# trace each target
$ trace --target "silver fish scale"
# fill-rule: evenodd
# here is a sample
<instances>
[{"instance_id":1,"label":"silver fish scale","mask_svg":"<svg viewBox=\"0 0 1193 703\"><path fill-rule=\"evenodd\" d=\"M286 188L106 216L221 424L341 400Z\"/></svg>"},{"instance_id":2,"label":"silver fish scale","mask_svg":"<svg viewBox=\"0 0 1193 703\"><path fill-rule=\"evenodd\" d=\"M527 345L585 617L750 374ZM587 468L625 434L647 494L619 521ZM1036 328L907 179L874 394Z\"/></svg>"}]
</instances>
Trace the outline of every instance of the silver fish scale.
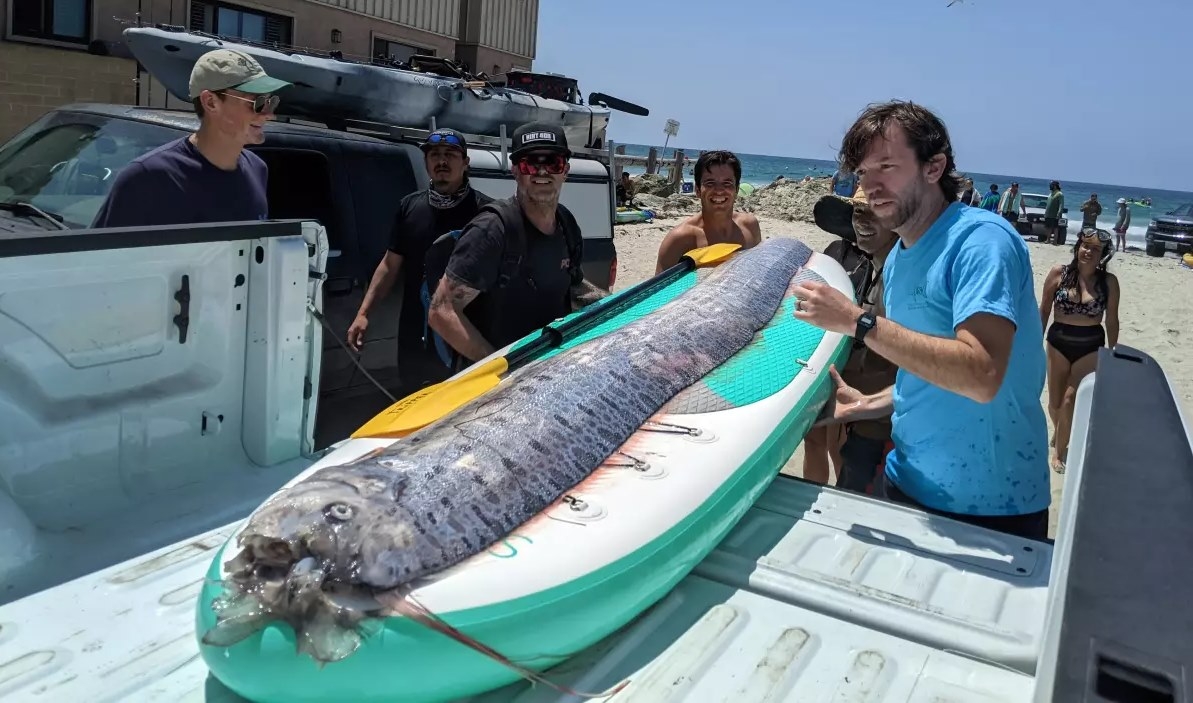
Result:
<instances>
[{"instance_id":1,"label":"silver fish scale","mask_svg":"<svg viewBox=\"0 0 1193 703\"><path fill-rule=\"evenodd\" d=\"M389 475L389 495L396 496L397 510L387 511L415 533L411 548L386 552L362 580L402 583L444 569L488 547L545 509L588 476L669 400L743 348L773 317L791 281L812 254L799 240L778 238L739 253L683 295L644 318L550 358L516 371L494 390L369 459L350 467L328 467L343 481L353 473L375 485L377 477ZM380 524L362 527L363 531L394 529Z\"/></svg>"}]
</instances>

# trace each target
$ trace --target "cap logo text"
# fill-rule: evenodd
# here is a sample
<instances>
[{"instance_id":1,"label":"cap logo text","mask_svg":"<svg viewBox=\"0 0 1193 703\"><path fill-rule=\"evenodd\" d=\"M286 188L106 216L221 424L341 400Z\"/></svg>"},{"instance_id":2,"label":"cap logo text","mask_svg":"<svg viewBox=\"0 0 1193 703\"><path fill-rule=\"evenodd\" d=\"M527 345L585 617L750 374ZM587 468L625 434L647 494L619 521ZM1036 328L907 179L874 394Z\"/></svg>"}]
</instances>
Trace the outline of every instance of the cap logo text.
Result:
<instances>
[{"instance_id":1,"label":"cap logo text","mask_svg":"<svg viewBox=\"0 0 1193 703\"><path fill-rule=\"evenodd\" d=\"M522 144L525 144L531 141L543 140L555 142L556 138L554 134L550 132L541 131L539 132L533 132L523 135L522 140Z\"/></svg>"}]
</instances>

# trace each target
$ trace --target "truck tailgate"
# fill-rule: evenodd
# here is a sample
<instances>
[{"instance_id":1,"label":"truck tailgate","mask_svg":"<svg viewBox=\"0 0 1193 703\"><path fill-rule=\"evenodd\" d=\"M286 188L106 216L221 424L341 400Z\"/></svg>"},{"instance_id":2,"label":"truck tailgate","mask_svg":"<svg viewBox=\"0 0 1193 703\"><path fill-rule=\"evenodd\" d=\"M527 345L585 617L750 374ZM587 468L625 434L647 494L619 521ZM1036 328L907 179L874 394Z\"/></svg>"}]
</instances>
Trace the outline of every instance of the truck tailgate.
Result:
<instances>
[{"instance_id":1,"label":"truck tailgate","mask_svg":"<svg viewBox=\"0 0 1193 703\"><path fill-rule=\"evenodd\" d=\"M631 684L610 700L841 700L898 701L963 700L1020 701L1030 697L1046 607L1052 547L929 516L897 506L780 476L725 540L663 600L625 628L552 671L551 678L583 690L605 690L628 678ZM0 697L7 701L240 701L210 677L198 653L194 631L194 603L210 559L236 526L226 527L0 607ZM556 700L558 692L519 683L474 699L479 702Z\"/></svg>"}]
</instances>

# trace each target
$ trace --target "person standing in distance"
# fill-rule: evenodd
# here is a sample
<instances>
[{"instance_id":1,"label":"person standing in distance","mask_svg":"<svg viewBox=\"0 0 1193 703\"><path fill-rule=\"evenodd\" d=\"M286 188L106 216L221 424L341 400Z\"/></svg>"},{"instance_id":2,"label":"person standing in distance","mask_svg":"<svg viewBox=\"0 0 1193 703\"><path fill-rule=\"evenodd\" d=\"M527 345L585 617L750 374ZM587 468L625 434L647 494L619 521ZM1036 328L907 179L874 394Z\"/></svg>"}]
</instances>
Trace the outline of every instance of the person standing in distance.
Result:
<instances>
[{"instance_id":1,"label":"person standing in distance","mask_svg":"<svg viewBox=\"0 0 1193 703\"><path fill-rule=\"evenodd\" d=\"M1045 382L1044 345L1029 253L1021 237L997 214L957 203L959 183L948 133L938 116L914 103L898 101L870 106L847 132L840 151L843 166L857 171L877 220L900 236L883 270L885 316L866 312L838 290L816 282L796 286L796 317L822 328L854 337L898 367L894 385L868 396L836 379L831 416L837 422L892 416L892 449L877 494L961 521L1035 539L1047 538L1050 499L1048 427L1040 400Z\"/></svg>"},{"instance_id":2,"label":"person standing in distance","mask_svg":"<svg viewBox=\"0 0 1193 703\"><path fill-rule=\"evenodd\" d=\"M421 146L430 183L429 187L407 195L400 202L392 229L389 247L374 273L347 335L348 344L358 351L362 348L369 322L368 315L374 304L388 295L403 268L406 272L398 327L399 369L404 385L413 385L414 389L446 378L450 371L424 342L425 315L420 296L427 250L438 237L453 230L460 230L493 198L472 188L468 178L468 146L462 134L450 129L440 129L430 133Z\"/></svg>"},{"instance_id":3,"label":"person standing in distance","mask_svg":"<svg viewBox=\"0 0 1193 703\"><path fill-rule=\"evenodd\" d=\"M199 57L192 70L188 88L200 125L197 132L164 145L131 161L119 174L91 226L97 228L262 220L268 217L267 187L268 169L263 160L244 146L264 142L264 124L271 119L280 99L274 93L292 84L268 76L255 59L241 52L218 48Z\"/></svg>"},{"instance_id":4,"label":"person standing in distance","mask_svg":"<svg viewBox=\"0 0 1193 703\"><path fill-rule=\"evenodd\" d=\"M439 280L428 267L427 285L435 284L428 311L428 324L461 358L475 362L514 341L587 304L608 294L582 278L582 234L573 214L558 201L569 170L570 151L564 132L557 126L533 122L517 128L512 135L510 158L516 185L516 195L486 205L462 231Z\"/></svg>"}]
</instances>

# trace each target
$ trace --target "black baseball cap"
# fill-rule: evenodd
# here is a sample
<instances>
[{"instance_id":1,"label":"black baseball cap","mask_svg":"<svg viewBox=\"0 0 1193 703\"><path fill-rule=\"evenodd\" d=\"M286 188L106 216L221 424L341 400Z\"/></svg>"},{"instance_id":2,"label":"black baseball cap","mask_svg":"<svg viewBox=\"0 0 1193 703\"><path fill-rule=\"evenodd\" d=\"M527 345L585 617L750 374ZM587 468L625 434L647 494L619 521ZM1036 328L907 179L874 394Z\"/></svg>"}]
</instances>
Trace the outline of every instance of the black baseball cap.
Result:
<instances>
[{"instance_id":1,"label":"black baseball cap","mask_svg":"<svg viewBox=\"0 0 1193 703\"><path fill-rule=\"evenodd\" d=\"M857 237L853 223L853 214L856 207L867 202L864 192L859 188L851 199L834 194L828 194L820 198L814 206L813 211L814 222L821 229L852 243L856 243Z\"/></svg>"},{"instance_id":2,"label":"black baseball cap","mask_svg":"<svg viewBox=\"0 0 1193 703\"><path fill-rule=\"evenodd\" d=\"M560 153L567 157L571 155L565 134L561 127L540 122L534 122L520 125L514 132L512 136L511 158L516 159L528 152L535 151L551 151Z\"/></svg>"},{"instance_id":3,"label":"black baseball cap","mask_svg":"<svg viewBox=\"0 0 1193 703\"><path fill-rule=\"evenodd\" d=\"M467 143L463 136L455 130L445 128L443 129L438 129L430 133L420 148L425 152L434 146L443 145L451 146L459 148L465 154L467 154Z\"/></svg>"}]
</instances>

